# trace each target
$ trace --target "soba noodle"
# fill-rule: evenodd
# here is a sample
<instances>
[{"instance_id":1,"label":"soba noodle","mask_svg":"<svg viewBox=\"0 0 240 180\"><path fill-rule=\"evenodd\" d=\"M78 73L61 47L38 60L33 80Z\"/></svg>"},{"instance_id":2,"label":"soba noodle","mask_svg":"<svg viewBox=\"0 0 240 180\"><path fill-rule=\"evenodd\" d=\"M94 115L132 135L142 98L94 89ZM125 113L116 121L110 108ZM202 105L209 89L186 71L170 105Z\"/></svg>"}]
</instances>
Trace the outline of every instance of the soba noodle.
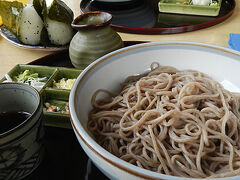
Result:
<instances>
[{"instance_id":1,"label":"soba noodle","mask_svg":"<svg viewBox=\"0 0 240 180\"><path fill-rule=\"evenodd\" d=\"M157 63L151 64L151 72L142 77L127 80L123 85L122 90L117 96L105 90L98 90L92 97L93 110L89 114L88 128L95 136L98 143L111 153L124 160L139 167L160 173L169 175L185 177L204 178L208 177L213 178L240 175L240 120L239 104L237 95L225 90L220 84L201 72L189 70L187 71L179 71L172 67L161 66ZM101 92L106 93L111 97L97 102L97 95Z\"/></svg>"}]
</instances>

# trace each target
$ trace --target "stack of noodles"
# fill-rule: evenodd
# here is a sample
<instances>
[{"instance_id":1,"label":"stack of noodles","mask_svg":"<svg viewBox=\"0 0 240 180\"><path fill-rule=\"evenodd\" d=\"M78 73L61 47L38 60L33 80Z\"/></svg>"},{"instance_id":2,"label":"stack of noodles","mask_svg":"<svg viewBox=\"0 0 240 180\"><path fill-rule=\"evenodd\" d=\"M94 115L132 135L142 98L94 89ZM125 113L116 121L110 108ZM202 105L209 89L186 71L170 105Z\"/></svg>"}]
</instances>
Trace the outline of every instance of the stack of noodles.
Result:
<instances>
[{"instance_id":1,"label":"stack of noodles","mask_svg":"<svg viewBox=\"0 0 240 180\"><path fill-rule=\"evenodd\" d=\"M208 177L213 178L240 175L240 141L239 104L237 95L225 90L220 84L201 72L189 70L187 71L179 71L173 67L161 66L157 63L151 64L151 72L137 79L128 79L124 84L122 91L117 96L105 90L98 90L92 97L93 110L89 114L88 129L95 135L97 142L110 152L120 158L130 163L143 168L160 173L169 175L185 177L203 178ZM107 93L111 98L99 101L96 97L101 92Z\"/></svg>"}]
</instances>

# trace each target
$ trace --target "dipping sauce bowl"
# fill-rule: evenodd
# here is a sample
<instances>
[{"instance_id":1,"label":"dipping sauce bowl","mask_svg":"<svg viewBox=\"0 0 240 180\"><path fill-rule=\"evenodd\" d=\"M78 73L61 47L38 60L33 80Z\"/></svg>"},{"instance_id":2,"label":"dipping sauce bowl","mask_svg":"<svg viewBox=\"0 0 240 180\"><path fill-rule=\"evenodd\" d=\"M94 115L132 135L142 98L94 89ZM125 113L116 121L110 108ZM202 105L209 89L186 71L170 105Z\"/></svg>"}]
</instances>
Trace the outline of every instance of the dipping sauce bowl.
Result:
<instances>
[{"instance_id":1,"label":"dipping sauce bowl","mask_svg":"<svg viewBox=\"0 0 240 180\"><path fill-rule=\"evenodd\" d=\"M43 140L44 133L42 123L42 115L43 117L42 104L41 99L38 91L34 88L30 86L25 84L15 83L0 83L0 180L17 180L22 179L30 174L38 167L41 162L44 153Z\"/></svg>"}]
</instances>

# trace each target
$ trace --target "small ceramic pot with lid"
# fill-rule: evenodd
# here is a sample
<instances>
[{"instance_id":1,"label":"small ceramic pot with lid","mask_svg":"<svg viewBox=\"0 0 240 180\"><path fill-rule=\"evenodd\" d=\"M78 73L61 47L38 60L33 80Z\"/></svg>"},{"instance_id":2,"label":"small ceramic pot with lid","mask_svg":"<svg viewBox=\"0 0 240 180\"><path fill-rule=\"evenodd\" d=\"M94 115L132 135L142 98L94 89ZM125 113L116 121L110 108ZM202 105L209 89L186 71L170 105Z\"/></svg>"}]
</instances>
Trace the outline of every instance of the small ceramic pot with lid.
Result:
<instances>
[{"instance_id":1,"label":"small ceramic pot with lid","mask_svg":"<svg viewBox=\"0 0 240 180\"><path fill-rule=\"evenodd\" d=\"M123 42L121 38L116 31L113 30L110 25L112 21L112 15L108 13L104 12L90 12L79 15L72 23L72 27L78 31L75 35L71 41L69 49L69 55L72 63L74 67L81 69L86 67L92 62L102 56L110 52L118 49L123 47Z\"/></svg>"}]
</instances>

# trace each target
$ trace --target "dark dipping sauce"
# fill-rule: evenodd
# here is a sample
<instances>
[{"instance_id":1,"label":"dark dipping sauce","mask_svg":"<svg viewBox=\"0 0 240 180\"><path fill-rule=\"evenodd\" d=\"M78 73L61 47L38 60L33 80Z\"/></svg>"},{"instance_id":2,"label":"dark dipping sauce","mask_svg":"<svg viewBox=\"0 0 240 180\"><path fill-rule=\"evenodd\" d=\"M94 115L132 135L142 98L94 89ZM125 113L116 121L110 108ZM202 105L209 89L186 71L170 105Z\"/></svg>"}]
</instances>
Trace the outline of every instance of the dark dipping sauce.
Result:
<instances>
[{"instance_id":1,"label":"dark dipping sauce","mask_svg":"<svg viewBox=\"0 0 240 180\"><path fill-rule=\"evenodd\" d=\"M1 112L0 115L0 134L4 133L12 129L17 126L23 122L28 118L29 118L31 114L27 112L18 112L14 111L12 112Z\"/></svg>"}]
</instances>

